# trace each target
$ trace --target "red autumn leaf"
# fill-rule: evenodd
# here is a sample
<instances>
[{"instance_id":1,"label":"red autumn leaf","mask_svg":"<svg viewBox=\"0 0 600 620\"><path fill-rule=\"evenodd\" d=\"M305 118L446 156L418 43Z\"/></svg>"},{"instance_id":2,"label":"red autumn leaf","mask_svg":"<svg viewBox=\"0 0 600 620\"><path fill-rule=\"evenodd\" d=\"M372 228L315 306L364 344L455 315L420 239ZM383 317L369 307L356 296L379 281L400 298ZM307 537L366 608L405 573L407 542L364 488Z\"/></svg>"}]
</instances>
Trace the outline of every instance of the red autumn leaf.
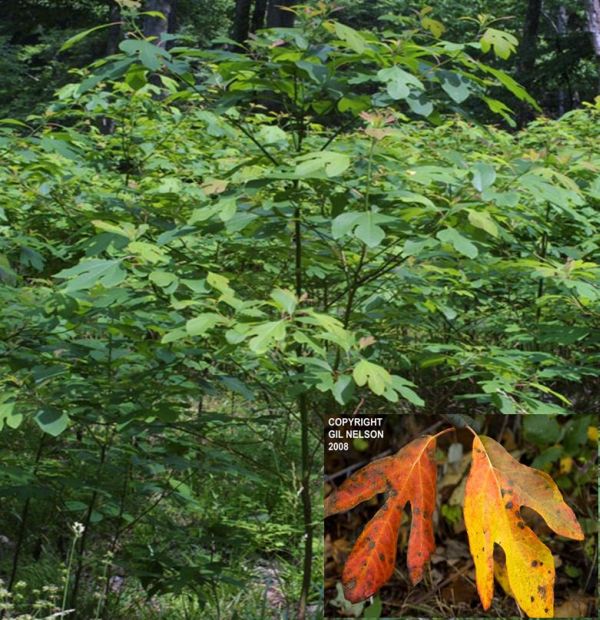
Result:
<instances>
[{"instance_id":1,"label":"red autumn leaf","mask_svg":"<svg viewBox=\"0 0 600 620\"><path fill-rule=\"evenodd\" d=\"M554 562L550 551L524 522L520 513L521 506L527 506L536 511L557 534L577 540L583 540L584 535L574 513L564 501L559 489L549 475L519 463L498 443L491 438L475 436L473 443L472 463L465 490L464 515L471 553L475 562L477 587L484 610L489 609L493 597L494 561L493 557L494 543L502 546L506 557L506 576L509 588L518 604L529 617L553 617L553 590L555 577Z\"/></svg>"},{"instance_id":2,"label":"red autumn leaf","mask_svg":"<svg viewBox=\"0 0 600 620\"><path fill-rule=\"evenodd\" d=\"M325 499L325 516L346 511L380 493L386 493L385 503L366 526L357 541L344 567L342 579L346 599L352 602L362 601L377 592L390 578L394 570L398 535L404 508L408 501L411 505L412 521L408 546L407 561L411 582L416 585L422 578L425 565L435 548L432 517L435 506L437 470L435 460L436 436L426 436L415 440L405 446L394 455L371 463L354 474Z\"/></svg>"}]
</instances>

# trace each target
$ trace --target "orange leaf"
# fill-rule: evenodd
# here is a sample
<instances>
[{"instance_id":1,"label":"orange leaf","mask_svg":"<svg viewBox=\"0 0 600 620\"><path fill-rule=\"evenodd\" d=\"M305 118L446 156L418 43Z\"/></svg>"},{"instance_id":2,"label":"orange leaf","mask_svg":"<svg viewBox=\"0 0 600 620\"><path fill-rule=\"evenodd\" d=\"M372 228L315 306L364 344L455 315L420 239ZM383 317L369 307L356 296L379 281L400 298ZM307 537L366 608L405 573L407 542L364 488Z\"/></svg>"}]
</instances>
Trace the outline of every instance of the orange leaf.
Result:
<instances>
[{"instance_id":1,"label":"orange leaf","mask_svg":"<svg viewBox=\"0 0 600 620\"><path fill-rule=\"evenodd\" d=\"M549 475L519 463L497 442L486 436L474 436L471 469L467 480L464 505L464 515L471 552L475 562L477 587L484 610L490 607L493 595L494 562L493 557L494 544L500 545L505 552L508 583L519 606L529 617L553 617L553 591L555 572L552 554L520 517L520 508L525 505L536 511L557 534L578 540L584 540L583 532L574 514L564 501L558 488Z\"/></svg>"},{"instance_id":2,"label":"orange leaf","mask_svg":"<svg viewBox=\"0 0 600 620\"><path fill-rule=\"evenodd\" d=\"M398 535L404 508L407 502L411 503L412 521L408 546L407 563L411 580L414 585L422 579L425 565L435 548L433 531L432 514L434 510L436 489L435 436L425 436L406 445L393 456L377 460L358 471L325 499L325 516L346 511L380 493L386 492L386 501L360 535L345 565L342 577L346 599L352 602L362 601L375 593L388 581L394 570Z\"/></svg>"}]
</instances>

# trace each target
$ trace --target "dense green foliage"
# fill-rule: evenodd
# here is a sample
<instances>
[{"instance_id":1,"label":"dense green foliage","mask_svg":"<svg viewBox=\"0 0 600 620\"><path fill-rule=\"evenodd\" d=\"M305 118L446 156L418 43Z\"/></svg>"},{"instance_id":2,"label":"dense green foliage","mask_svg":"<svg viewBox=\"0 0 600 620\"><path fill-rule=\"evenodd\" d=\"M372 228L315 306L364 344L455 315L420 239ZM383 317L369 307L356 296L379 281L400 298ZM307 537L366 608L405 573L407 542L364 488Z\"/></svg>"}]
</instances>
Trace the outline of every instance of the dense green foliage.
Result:
<instances>
[{"instance_id":1,"label":"dense green foliage","mask_svg":"<svg viewBox=\"0 0 600 620\"><path fill-rule=\"evenodd\" d=\"M498 60L498 65L510 73L527 82L528 89L549 116L559 116L584 101L592 101L598 92L598 66L589 34L584 2L573 0L545 0L540 13L531 75L519 75L519 65L525 52L522 48L516 55ZM462 3L446 0L432 0L428 3L430 11L424 15L425 20L433 20L438 23L427 22L435 28L442 29L444 37L450 40L465 40L474 38L488 26L501 29L521 40L528 6L531 2L517 2L501 0L494 3L484 0ZM382 27L391 22L411 26L416 16L422 12L423 3L416 0L401 2L394 0L363 0L356 2L341 0L343 19L356 27Z\"/></svg>"},{"instance_id":2,"label":"dense green foliage","mask_svg":"<svg viewBox=\"0 0 600 620\"><path fill-rule=\"evenodd\" d=\"M39 113L50 100L55 89L69 81L68 71L86 64L112 51L118 34L111 30L101 30L74 51L60 53L61 43L77 31L117 20L133 7L146 8L155 5L155 0L14 0L0 24L0 116L23 117L34 111ZM527 83L528 89L548 115L555 117L594 99L598 88L598 68L587 25L585 3L574 0L546 0L539 18L532 74L521 75L520 64L526 51L521 49L516 54L490 62ZM478 0L465 4L444 0L431 0L425 8L419 0L339 0L335 4L335 17L356 28L374 31L408 29L416 31L421 23L434 34L443 33L444 38L454 41L476 40L488 26L503 30L518 38L522 37L528 2ZM169 24L169 33L200 47L207 47L212 41L231 34L236 28L236 4L249 3L252 7L250 19L256 21L260 5L267 5L267 0L193 0L170 0L174 17ZM482 108L475 106L473 112L481 116ZM309 0L308 5L317 5L317 0Z\"/></svg>"},{"instance_id":3,"label":"dense green foliage","mask_svg":"<svg viewBox=\"0 0 600 620\"><path fill-rule=\"evenodd\" d=\"M262 32L249 54L177 46L165 51L133 30L116 53L79 72L78 81L63 86L44 113L0 124L0 295L1 301L0 412L4 532L13 545L12 557L0 565L9 582L58 583L60 565L69 564L65 601L83 617L157 616L154 603L174 617L268 617L269 610L318 616L322 598L319 471L322 414L344 407L403 412L591 413L597 409L600 290L598 286L598 106L590 104L555 121L540 119L518 134L464 120L467 104L512 123L507 94L531 106L535 103L509 75L484 61L514 52L513 41L495 30L485 30L471 43L447 43L428 27L379 35L355 30L329 18L324 7L299 12L297 29ZM84 531L71 533L72 522L83 523Z\"/></svg>"}]
</instances>

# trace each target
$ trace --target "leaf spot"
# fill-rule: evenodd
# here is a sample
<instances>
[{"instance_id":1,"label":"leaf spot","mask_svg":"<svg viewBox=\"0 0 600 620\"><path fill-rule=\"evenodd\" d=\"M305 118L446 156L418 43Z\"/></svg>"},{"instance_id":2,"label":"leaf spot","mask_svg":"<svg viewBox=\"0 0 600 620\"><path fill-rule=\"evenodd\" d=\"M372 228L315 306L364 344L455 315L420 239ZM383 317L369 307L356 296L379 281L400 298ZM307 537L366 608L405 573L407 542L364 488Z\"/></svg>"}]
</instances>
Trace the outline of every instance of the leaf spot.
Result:
<instances>
[{"instance_id":1,"label":"leaf spot","mask_svg":"<svg viewBox=\"0 0 600 620\"><path fill-rule=\"evenodd\" d=\"M510 501L506 503L505 508L508 509L512 509L513 507L513 503L514 502Z\"/></svg>"},{"instance_id":2,"label":"leaf spot","mask_svg":"<svg viewBox=\"0 0 600 620\"><path fill-rule=\"evenodd\" d=\"M546 587L544 586L538 586L538 588L537 588L540 595L544 598L546 595Z\"/></svg>"}]
</instances>

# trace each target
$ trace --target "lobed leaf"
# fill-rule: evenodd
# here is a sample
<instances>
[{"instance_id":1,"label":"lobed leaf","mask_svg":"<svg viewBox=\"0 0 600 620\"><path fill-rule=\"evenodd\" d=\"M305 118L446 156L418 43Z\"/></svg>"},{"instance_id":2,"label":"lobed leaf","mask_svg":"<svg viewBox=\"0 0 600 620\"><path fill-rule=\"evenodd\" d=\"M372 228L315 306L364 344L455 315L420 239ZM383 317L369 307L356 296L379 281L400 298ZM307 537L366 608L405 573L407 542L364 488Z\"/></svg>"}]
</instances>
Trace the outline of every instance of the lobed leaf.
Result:
<instances>
[{"instance_id":1,"label":"lobed leaf","mask_svg":"<svg viewBox=\"0 0 600 620\"><path fill-rule=\"evenodd\" d=\"M493 552L496 543L505 551L508 583L519 606L531 617L553 617L553 592L555 573L552 554L522 519L520 512L522 506L530 507L542 516L550 528L560 535L583 541L583 532L573 512L564 501L558 488L547 473L519 464L499 443L488 437L476 437L473 442L472 463L465 490L464 515L471 553L475 562L477 587L484 610L490 607L493 596L494 563Z\"/></svg>"},{"instance_id":2,"label":"lobed leaf","mask_svg":"<svg viewBox=\"0 0 600 620\"><path fill-rule=\"evenodd\" d=\"M377 592L390 578L395 566L397 539L404 508L408 502L411 506L412 520L407 553L407 563L411 580L414 585L422 579L425 565L435 548L432 517L435 506L436 487L435 436L426 436L415 440L405 446L394 455L371 463L354 474L325 499L325 515L327 516L348 510L382 492L386 492L386 501L360 535L345 565L342 578L346 598L352 602L363 600Z\"/></svg>"}]
</instances>

